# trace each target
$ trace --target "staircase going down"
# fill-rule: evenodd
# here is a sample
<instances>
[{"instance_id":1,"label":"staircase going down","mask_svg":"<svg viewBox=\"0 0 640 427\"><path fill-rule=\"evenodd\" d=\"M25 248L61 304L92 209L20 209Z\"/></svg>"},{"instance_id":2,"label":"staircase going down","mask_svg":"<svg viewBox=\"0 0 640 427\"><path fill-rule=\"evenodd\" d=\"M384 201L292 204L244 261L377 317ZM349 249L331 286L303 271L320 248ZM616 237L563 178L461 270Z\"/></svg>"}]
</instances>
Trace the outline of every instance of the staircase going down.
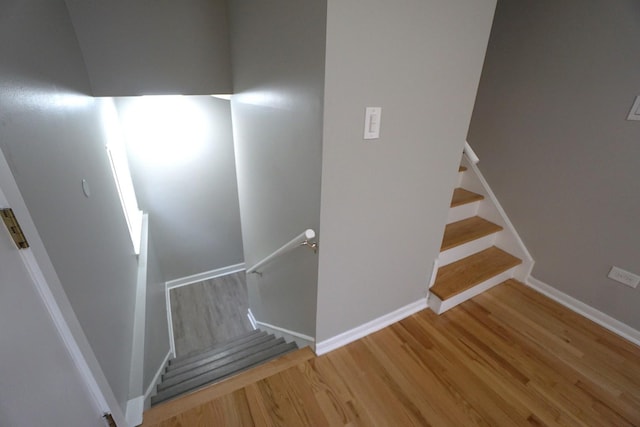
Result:
<instances>
[{"instance_id":1,"label":"staircase going down","mask_svg":"<svg viewBox=\"0 0 640 427\"><path fill-rule=\"evenodd\" d=\"M504 232L503 227L480 216L487 209L482 209L483 203L489 203L484 196L459 186L454 190L448 218L438 259L438 270L432 287L431 285L428 305L434 311L439 314L475 296L504 281L514 277L515 270L522 263L521 259L512 255L498 246L499 238ZM459 170L459 183L463 182L463 175L468 169L462 165Z\"/></svg>"},{"instance_id":2,"label":"staircase going down","mask_svg":"<svg viewBox=\"0 0 640 427\"><path fill-rule=\"evenodd\" d=\"M256 330L239 337L228 343L204 350L196 354L192 354L171 359L157 387L157 394L151 398L151 404L155 405L194 390L220 381L250 368L294 350L298 348L295 343L286 343L283 338L277 338L273 335L259 330Z\"/></svg>"}]
</instances>

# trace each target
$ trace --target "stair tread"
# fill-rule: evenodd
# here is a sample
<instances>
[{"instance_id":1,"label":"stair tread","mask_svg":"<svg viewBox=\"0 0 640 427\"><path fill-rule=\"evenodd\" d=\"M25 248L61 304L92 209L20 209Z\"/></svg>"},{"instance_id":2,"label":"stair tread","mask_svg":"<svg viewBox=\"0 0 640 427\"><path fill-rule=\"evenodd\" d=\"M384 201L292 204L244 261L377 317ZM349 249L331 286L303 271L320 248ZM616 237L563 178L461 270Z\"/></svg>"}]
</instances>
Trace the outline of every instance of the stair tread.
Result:
<instances>
[{"instance_id":1,"label":"stair tread","mask_svg":"<svg viewBox=\"0 0 640 427\"><path fill-rule=\"evenodd\" d=\"M446 226L441 247L441 252L494 233L503 230L503 227L477 216L476 216L449 224Z\"/></svg>"},{"instance_id":2,"label":"stair tread","mask_svg":"<svg viewBox=\"0 0 640 427\"><path fill-rule=\"evenodd\" d=\"M284 338L276 338L272 335L272 339L231 354L201 365L169 377L163 378L162 383L158 385L158 391L166 389L172 386L191 379L197 376L221 367L238 361L257 353L282 344L286 344Z\"/></svg>"},{"instance_id":3,"label":"stair tread","mask_svg":"<svg viewBox=\"0 0 640 427\"><path fill-rule=\"evenodd\" d=\"M481 195L462 188L455 188L453 194L453 195L450 207L454 207L470 203L484 199L484 196Z\"/></svg>"},{"instance_id":4,"label":"stair tread","mask_svg":"<svg viewBox=\"0 0 640 427\"><path fill-rule=\"evenodd\" d=\"M232 346L226 346L215 351L209 351L202 357L190 362L174 366L170 366L162 377L163 381L168 378L175 376L199 367L203 365L208 364L220 359L228 357L241 352L245 352L265 342L276 340L274 334L257 334L253 339L239 342Z\"/></svg>"},{"instance_id":5,"label":"stair tread","mask_svg":"<svg viewBox=\"0 0 640 427\"><path fill-rule=\"evenodd\" d=\"M152 397L151 401L152 405L168 400L183 394L220 381L241 372L267 361L281 356L297 349L296 343L283 343L279 345L254 354L248 357L213 370L209 372L178 384L162 391Z\"/></svg>"},{"instance_id":6,"label":"stair tread","mask_svg":"<svg viewBox=\"0 0 640 427\"><path fill-rule=\"evenodd\" d=\"M442 267L438 271L434 285L430 289L431 292L443 301L448 299L509 269L523 263L520 259L494 246L492 247Z\"/></svg>"},{"instance_id":7,"label":"stair tread","mask_svg":"<svg viewBox=\"0 0 640 427\"><path fill-rule=\"evenodd\" d=\"M467 167L463 166L459 166L459 172L463 172L467 170Z\"/></svg>"},{"instance_id":8,"label":"stair tread","mask_svg":"<svg viewBox=\"0 0 640 427\"><path fill-rule=\"evenodd\" d=\"M214 346L171 359L169 362L168 370L174 369L177 367L192 363L208 356L232 347L239 344L239 343L251 341L263 336L267 335L265 331L255 330L249 333L242 335L224 343L218 344Z\"/></svg>"}]
</instances>

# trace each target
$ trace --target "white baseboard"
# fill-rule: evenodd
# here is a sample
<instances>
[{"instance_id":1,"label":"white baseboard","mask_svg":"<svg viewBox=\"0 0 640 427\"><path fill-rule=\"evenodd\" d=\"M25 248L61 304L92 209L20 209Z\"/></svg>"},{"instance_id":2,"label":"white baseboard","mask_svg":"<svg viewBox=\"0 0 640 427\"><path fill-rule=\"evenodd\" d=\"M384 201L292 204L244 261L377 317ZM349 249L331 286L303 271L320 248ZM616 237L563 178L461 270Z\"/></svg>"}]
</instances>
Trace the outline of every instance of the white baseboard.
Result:
<instances>
[{"instance_id":1,"label":"white baseboard","mask_svg":"<svg viewBox=\"0 0 640 427\"><path fill-rule=\"evenodd\" d=\"M127 423L127 425L132 427L141 425L143 421L144 402L145 398L144 396L138 396L138 397L131 399L127 402L125 416Z\"/></svg>"},{"instance_id":2,"label":"white baseboard","mask_svg":"<svg viewBox=\"0 0 640 427\"><path fill-rule=\"evenodd\" d=\"M144 396L144 400L149 399L152 395L154 391L156 386L160 381L161 375L162 375L169 360L173 355L170 349L159 367L150 384L145 392Z\"/></svg>"},{"instance_id":3,"label":"white baseboard","mask_svg":"<svg viewBox=\"0 0 640 427\"><path fill-rule=\"evenodd\" d=\"M249 308L247 315L254 330L256 329L260 329L273 334L277 337L282 337L289 341L295 341L300 348L308 346L314 347L315 338L298 332L289 330L284 328L257 320Z\"/></svg>"},{"instance_id":4,"label":"white baseboard","mask_svg":"<svg viewBox=\"0 0 640 427\"><path fill-rule=\"evenodd\" d=\"M168 281L166 283L167 288L171 289L195 283L226 275L245 270L245 263L240 263L238 264L232 265L196 274Z\"/></svg>"},{"instance_id":5,"label":"white baseboard","mask_svg":"<svg viewBox=\"0 0 640 427\"><path fill-rule=\"evenodd\" d=\"M427 308L427 299L425 298L409 304L394 311L343 333L317 343L316 344L315 352L318 356L339 348L388 326L405 318L417 312Z\"/></svg>"},{"instance_id":6,"label":"white baseboard","mask_svg":"<svg viewBox=\"0 0 640 427\"><path fill-rule=\"evenodd\" d=\"M637 330L584 303L531 276L524 282L532 288L579 314L593 321L603 327L635 344L640 346L640 331Z\"/></svg>"}]
</instances>

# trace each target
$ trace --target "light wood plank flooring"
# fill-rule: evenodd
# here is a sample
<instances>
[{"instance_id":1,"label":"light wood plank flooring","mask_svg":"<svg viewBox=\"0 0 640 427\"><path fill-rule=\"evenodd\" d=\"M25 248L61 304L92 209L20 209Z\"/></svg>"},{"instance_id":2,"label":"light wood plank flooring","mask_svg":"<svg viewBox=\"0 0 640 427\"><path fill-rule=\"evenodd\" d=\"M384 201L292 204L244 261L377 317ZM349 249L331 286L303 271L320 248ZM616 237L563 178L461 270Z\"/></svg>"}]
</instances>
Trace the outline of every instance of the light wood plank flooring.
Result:
<instances>
[{"instance_id":1,"label":"light wood plank flooring","mask_svg":"<svg viewBox=\"0 0 640 427\"><path fill-rule=\"evenodd\" d=\"M170 295L173 328L176 351L176 356L182 356L188 354L223 343L252 330L247 317L248 299L244 271L172 289Z\"/></svg>"},{"instance_id":2,"label":"light wood plank flooring","mask_svg":"<svg viewBox=\"0 0 640 427\"><path fill-rule=\"evenodd\" d=\"M258 368L226 385L219 385L153 408L145 414L145 427L210 426L572 426L640 426L640 348L624 340L519 283L510 280L439 316L425 310L367 337L321 357L304 358L264 372ZM207 392L210 400L202 400Z\"/></svg>"}]
</instances>

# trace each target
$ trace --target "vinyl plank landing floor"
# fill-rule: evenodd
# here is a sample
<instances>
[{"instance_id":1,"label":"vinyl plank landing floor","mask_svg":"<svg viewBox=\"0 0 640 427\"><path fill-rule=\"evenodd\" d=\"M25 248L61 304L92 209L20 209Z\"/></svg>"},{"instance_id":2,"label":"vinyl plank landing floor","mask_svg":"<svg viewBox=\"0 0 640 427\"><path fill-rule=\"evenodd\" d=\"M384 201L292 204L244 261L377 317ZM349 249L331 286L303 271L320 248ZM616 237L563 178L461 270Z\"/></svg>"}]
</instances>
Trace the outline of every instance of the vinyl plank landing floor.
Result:
<instances>
[{"instance_id":1,"label":"vinyl plank landing floor","mask_svg":"<svg viewBox=\"0 0 640 427\"><path fill-rule=\"evenodd\" d=\"M235 273L177 288L170 290L170 298L174 336L176 351L176 356L185 355L226 342L252 330L247 317L248 301L245 273L242 271Z\"/></svg>"}]
</instances>

